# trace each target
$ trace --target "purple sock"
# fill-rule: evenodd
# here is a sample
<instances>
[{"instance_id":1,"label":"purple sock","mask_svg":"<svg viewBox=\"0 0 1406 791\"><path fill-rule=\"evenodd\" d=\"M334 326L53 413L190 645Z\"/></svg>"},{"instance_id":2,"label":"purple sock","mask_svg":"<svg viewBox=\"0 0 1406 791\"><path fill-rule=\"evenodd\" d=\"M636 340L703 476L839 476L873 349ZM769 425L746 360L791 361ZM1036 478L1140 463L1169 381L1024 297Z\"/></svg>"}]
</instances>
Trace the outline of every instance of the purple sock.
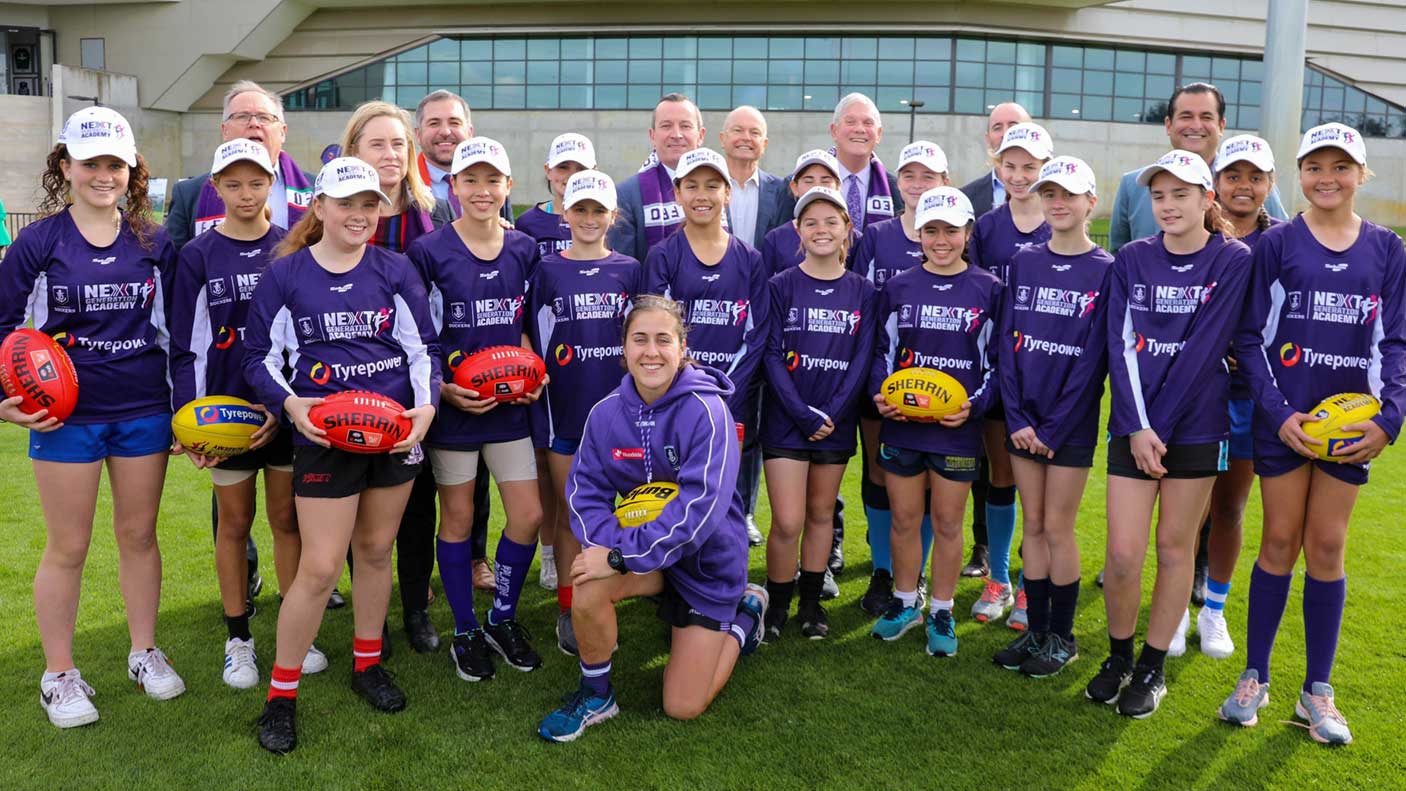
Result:
<instances>
[{"instance_id":1,"label":"purple sock","mask_svg":"<svg viewBox=\"0 0 1406 791\"><path fill-rule=\"evenodd\" d=\"M1270 678L1269 671L1270 657L1277 632L1286 606L1293 575L1278 575L1267 572L1256 563L1253 568L1250 585L1247 618L1247 654L1246 667L1257 671L1261 683L1268 684Z\"/></svg>"},{"instance_id":2,"label":"purple sock","mask_svg":"<svg viewBox=\"0 0 1406 791\"><path fill-rule=\"evenodd\" d=\"M1303 610L1306 645L1306 675L1302 690L1310 693L1312 684L1316 682L1329 683L1338 642L1346 593L1346 577L1333 581L1321 581L1305 573L1305 585L1303 599Z\"/></svg>"},{"instance_id":3,"label":"purple sock","mask_svg":"<svg viewBox=\"0 0 1406 791\"><path fill-rule=\"evenodd\" d=\"M581 661L580 665L582 676L582 682L591 689L594 694L600 697L604 697L608 694L611 687L610 678L612 663L608 660L606 662L594 664Z\"/></svg>"},{"instance_id":4,"label":"purple sock","mask_svg":"<svg viewBox=\"0 0 1406 791\"><path fill-rule=\"evenodd\" d=\"M528 544L519 544L503 535L498 543L495 559L496 590L492 609L488 616L489 624L498 624L515 617L517 604L536 550L536 543Z\"/></svg>"},{"instance_id":5,"label":"purple sock","mask_svg":"<svg viewBox=\"0 0 1406 791\"><path fill-rule=\"evenodd\" d=\"M442 584L454 617L456 634L464 634L480 628L474 609L471 573L471 541L449 542L439 539L437 543L437 554Z\"/></svg>"},{"instance_id":6,"label":"purple sock","mask_svg":"<svg viewBox=\"0 0 1406 791\"><path fill-rule=\"evenodd\" d=\"M1034 635L1049 631L1050 627L1051 601L1050 595L1051 589L1051 583L1048 577L1040 579L1025 577L1025 589L1027 600L1027 608L1028 628Z\"/></svg>"}]
</instances>

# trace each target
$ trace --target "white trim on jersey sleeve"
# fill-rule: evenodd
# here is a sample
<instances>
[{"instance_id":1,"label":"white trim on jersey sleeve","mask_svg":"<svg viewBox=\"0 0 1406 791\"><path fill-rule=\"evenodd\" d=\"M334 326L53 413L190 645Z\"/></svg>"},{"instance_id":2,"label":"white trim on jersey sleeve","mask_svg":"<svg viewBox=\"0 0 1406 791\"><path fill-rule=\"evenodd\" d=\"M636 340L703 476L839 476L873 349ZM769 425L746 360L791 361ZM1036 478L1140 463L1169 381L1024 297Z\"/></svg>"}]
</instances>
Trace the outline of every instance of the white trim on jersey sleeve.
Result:
<instances>
[{"instance_id":1,"label":"white trim on jersey sleeve","mask_svg":"<svg viewBox=\"0 0 1406 791\"><path fill-rule=\"evenodd\" d=\"M884 356L885 364L885 375L891 375L896 369L896 355L899 343L897 322L898 310L892 310L884 324L886 333L889 339L889 347Z\"/></svg>"},{"instance_id":2,"label":"white trim on jersey sleeve","mask_svg":"<svg viewBox=\"0 0 1406 791\"><path fill-rule=\"evenodd\" d=\"M974 393L970 394L968 400L974 400L983 393L991 383L993 370L989 363L988 351L991 337L994 331L994 321L987 320L978 335L978 345L979 363L983 372L981 383ZM998 418L1004 421L1004 414Z\"/></svg>"},{"instance_id":3,"label":"white trim on jersey sleeve","mask_svg":"<svg viewBox=\"0 0 1406 791\"><path fill-rule=\"evenodd\" d=\"M1150 423L1147 415L1146 406L1141 388L1141 380L1136 345L1137 334L1134 328L1131 303L1125 309L1125 318L1122 335L1123 339L1123 356L1128 375L1130 391L1139 420L1140 429L1150 429Z\"/></svg>"},{"instance_id":4,"label":"white trim on jersey sleeve","mask_svg":"<svg viewBox=\"0 0 1406 791\"><path fill-rule=\"evenodd\" d=\"M38 272L28 299L24 318L19 326L23 327L32 320L34 328L42 330L49 318L48 301L47 270Z\"/></svg>"},{"instance_id":5,"label":"white trim on jersey sleeve","mask_svg":"<svg viewBox=\"0 0 1406 791\"><path fill-rule=\"evenodd\" d=\"M398 292L393 297L396 308L396 316L392 336L399 344L406 354L409 365L410 381L415 397L415 407L432 404L430 386L432 379L432 366L435 362L430 359L427 347L421 337L419 328L407 303Z\"/></svg>"},{"instance_id":6,"label":"white trim on jersey sleeve","mask_svg":"<svg viewBox=\"0 0 1406 791\"><path fill-rule=\"evenodd\" d=\"M168 393L174 389L169 362L170 342L170 332L165 311L165 296L162 281L162 272L154 265L152 269L153 281L153 301L150 319L150 323L155 327L157 334L156 341L166 360L165 375Z\"/></svg>"},{"instance_id":7,"label":"white trim on jersey sleeve","mask_svg":"<svg viewBox=\"0 0 1406 791\"><path fill-rule=\"evenodd\" d=\"M437 335L442 334L444 323L444 306L443 295L437 285L431 283L429 287L428 299L432 324Z\"/></svg>"},{"instance_id":8,"label":"white trim on jersey sleeve","mask_svg":"<svg viewBox=\"0 0 1406 791\"><path fill-rule=\"evenodd\" d=\"M1383 356L1381 350L1381 344L1385 337L1385 333L1383 315L1384 311L1379 307L1373 326L1369 363L1367 370L1368 384L1372 395L1380 400L1382 396L1384 385L1382 374L1383 366Z\"/></svg>"},{"instance_id":9,"label":"white trim on jersey sleeve","mask_svg":"<svg viewBox=\"0 0 1406 791\"><path fill-rule=\"evenodd\" d=\"M299 358L299 347L289 307L282 304L271 323L269 332L270 347L264 358L264 366L271 379L278 384L291 396L297 395L284 375L284 351L288 352L287 364L296 371L296 365Z\"/></svg>"},{"instance_id":10,"label":"white trim on jersey sleeve","mask_svg":"<svg viewBox=\"0 0 1406 791\"><path fill-rule=\"evenodd\" d=\"M1265 358L1265 369L1274 387L1283 393L1275 376L1270 352L1278 331L1278 324L1281 318L1281 312L1286 299L1286 292L1281 281L1276 279L1270 283L1270 304L1266 316L1266 321L1261 330L1262 338L1261 351Z\"/></svg>"},{"instance_id":11,"label":"white trim on jersey sleeve","mask_svg":"<svg viewBox=\"0 0 1406 791\"><path fill-rule=\"evenodd\" d=\"M198 292L193 314L191 333L187 347L193 356L194 397L198 399L207 396L207 374L210 349L213 342L213 334L210 327L210 316L208 306L207 288L203 285Z\"/></svg>"}]
</instances>

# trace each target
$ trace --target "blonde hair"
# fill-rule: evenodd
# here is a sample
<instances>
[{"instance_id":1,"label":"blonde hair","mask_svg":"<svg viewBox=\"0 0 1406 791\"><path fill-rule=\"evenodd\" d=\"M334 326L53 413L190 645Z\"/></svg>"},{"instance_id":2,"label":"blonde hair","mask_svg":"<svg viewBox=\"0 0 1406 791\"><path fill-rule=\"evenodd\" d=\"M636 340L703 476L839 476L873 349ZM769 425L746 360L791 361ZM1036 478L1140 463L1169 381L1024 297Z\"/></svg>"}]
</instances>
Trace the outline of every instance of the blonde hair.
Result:
<instances>
[{"instance_id":1,"label":"blonde hair","mask_svg":"<svg viewBox=\"0 0 1406 791\"><path fill-rule=\"evenodd\" d=\"M405 175L396 194L390 196L403 211L408 210L412 204L427 212L433 211L436 202L433 193L420 177L418 162L418 151L409 114L400 107L383 101L373 100L359 105L353 113L347 124L340 142L341 156L356 156L356 147L368 122L381 117L391 117L401 122L406 138L406 152Z\"/></svg>"}]
</instances>

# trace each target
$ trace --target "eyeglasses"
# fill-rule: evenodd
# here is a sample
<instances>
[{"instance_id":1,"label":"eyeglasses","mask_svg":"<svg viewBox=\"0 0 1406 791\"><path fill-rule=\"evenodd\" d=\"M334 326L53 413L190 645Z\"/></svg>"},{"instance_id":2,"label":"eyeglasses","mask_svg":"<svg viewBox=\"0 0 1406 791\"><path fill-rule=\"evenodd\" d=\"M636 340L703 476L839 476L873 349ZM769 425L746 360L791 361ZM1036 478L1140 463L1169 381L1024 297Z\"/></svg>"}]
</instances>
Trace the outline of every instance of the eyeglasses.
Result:
<instances>
[{"instance_id":1,"label":"eyeglasses","mask_svg":"<svg viewBox=\"0 0 1406 791\"><path fill-rule=\"evenodd\" d=\"M251 121L257 119L262 126L270 126L283 121L280 117L266 113L259 113L239 112L230 114L226 120L241 125L245 126L249 125Z\"/></svg>"}]
</instances>

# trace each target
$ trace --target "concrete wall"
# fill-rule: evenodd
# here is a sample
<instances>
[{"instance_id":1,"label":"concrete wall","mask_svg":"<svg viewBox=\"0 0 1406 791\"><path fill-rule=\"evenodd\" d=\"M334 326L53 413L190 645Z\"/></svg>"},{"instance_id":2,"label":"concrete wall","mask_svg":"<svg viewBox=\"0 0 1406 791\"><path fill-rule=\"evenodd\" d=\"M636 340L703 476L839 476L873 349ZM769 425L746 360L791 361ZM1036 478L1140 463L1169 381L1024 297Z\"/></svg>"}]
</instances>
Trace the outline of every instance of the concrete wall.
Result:
<instances>
[{"instance_id":1,"label":"concrete wall","mask_svg":"<svg viewBox=\"0 0 1406 791\"><path fill-rule=\"evenodd\" d=\"M32 212L42 197L36 193L44 160L52 146L50 108L50 100L44 97L0 95L0 118L4 118L5 144L0 147L0 199L9 213Z\"/></svg>"},{"instance_id":2,"label":"concrete wall","mask_svg":"<svg viewBox=\"0 0 1406 791\"><path fill-rule=\"evenodd\" d=\"M145 160L152 177L167 177L172 186L182 170L181 146L182 113L144 109L139 100L139 82L134 76L106 71L88 70L70 66L56 65L53 70L54 94L52 105L50 144L56 139L64 121L72 112L89 105L88 101L66 98L73 96L96 97L99 102L120 112L132 125L139 151Z\"/></svg>"}]
</instances>

